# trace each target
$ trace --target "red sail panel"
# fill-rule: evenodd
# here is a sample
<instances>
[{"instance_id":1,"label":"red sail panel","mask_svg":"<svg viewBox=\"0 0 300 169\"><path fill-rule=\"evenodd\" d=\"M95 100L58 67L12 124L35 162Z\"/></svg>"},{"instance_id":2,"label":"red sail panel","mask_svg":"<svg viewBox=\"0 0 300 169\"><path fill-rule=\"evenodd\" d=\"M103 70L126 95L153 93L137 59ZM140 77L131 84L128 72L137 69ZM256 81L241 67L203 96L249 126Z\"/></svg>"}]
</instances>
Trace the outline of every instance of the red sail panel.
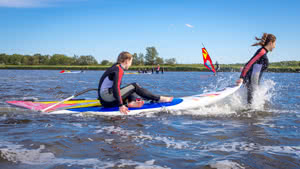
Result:
<instances>
[{"instance_id":1,"label":"red sail panel","mask_svg":"<svg viewBox=\"0 0 300 169\"><path fill-rule=\"evenodd\" d=\"M204 48L202 48L203 59L204 61L204 66L211 71L215 73L216 73L216 72L211 59L206 49Z\"/></svg>"}]
</instances>

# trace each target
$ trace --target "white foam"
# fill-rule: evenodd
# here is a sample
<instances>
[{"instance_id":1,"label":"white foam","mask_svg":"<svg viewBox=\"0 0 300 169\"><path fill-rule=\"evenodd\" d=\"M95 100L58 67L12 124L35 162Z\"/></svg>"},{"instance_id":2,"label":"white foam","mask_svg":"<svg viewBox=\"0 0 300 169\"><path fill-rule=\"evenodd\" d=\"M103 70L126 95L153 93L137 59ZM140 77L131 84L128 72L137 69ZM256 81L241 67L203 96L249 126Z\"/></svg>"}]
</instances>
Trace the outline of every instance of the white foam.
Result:
<instances>
[{"instance_id":1,"label":"white foam","mask_svg":"<svg viewBox=\"0 0 300 169\"><path fill-rule=\"evenodd\" d=\"M81 128L83 127L83 124L79 123L72 123L70 124L76 127Z\"/></svg>"},{"instance_id":2,"label":"white foam","mask_svg":"<svg viewBox=\"0 0 300 169\"><path fill-rule=\"evenodd\" d=\"M177 122L176 123L172 123L172 121L168 120L163 120L162 123L169 126L173 126L177 128L178 129L186 129L190 127L199 127L199 128L195 133L194 131L194 135L198 136L199 135L214 133L222 132L225 133L232 128L235 129L243 126L243 124L239 124L238 122L227 124L222 124L222 127L220 127L216 128L215 125L220 125L218 122L217 124L211 121L197 121L193 120L187 121L189 120ZM207 126L203 129L198 126Z\"/></svg>"},{"instance_id":3,"label":"white foam","mask_svg":"<svg viewBox=\"0 0 300 169\"><path fill-rule=\"evenodd\" d=\"M246 154L250 152L260 152L272 154L274 153L277 154L292 154L298 156L296 157L300 157L300 146L263 146L255 143L239 142L233 142L231 143L226 143L222 145L219 145L218 143L207 145L209 146L197 147L205 151L209 151L207 152L214 151L234 152L237 152L241 154Z\"/></svg>"},{"instance_id":4,"label":"white foam","mask_svg":"<svg viewBox=\"0 0 300 169\"><path fill-rule=\"evenodd\" d=\"M105 142L109 144L113 144L111 143L115 140L113 139L105 139Z\"/></svg>"},{"instance_id":5,"label":"white foam","mask_svg":"<svg viewBox=\"0 0 300 169\"><path fill-rule=\"evenodd\" d=\"M121 160L121 163L123 163L117 166L119 167L126 168L126 166L135 166L135 169L170 169L169 167L165 167L154 165L155 161L156 160L150 160L143 163L139 162L132 161L128 160Z\"/></svg>"},{"instance_id":6,"label":"white foam","mask_svg":"<svg viewBox=\"0 0 300 169\"><path fill-rule=\"evenodd\" d=\"M154 164L156 160L150 160L143 162L138 162L130 160L123 160L125 159L110 161L101 161L97 158L81 159L74 159L56 158L54 154L50 152L41 152L46 151L44 145L40 145L40 148L36 149L27 149L20 145L16 145L10 142L4 141L0 141L0 154L2 158L14 163L19 163L31 165L43 165L43 169L45 166L60 165L65 164L69 167L74 166L72 165L79 166L91 166L94 168L103 168L120 167L133 166L137 169L168 169L168 167L162 167Z\"/></svg>"},{"instance_id":7,"label":"white foam","mask_svg":"<svg viewBox=\"0 0 300 169\"><path fill-rule=\"evenodd\" d=\"M129 130L125 130L119 127L109 126L111 127L105 127L101 129L96 131L96 133L106 132L108 134L116 134L120 136L122 137L120 138L127 138L129 137L135 141L139 143L142 143L147 140L148 141L159 141L165 143L167 149L171 147L175 149L181 149L189 147L190 142L186 141L175 140L175 139L170 137L152 136L148 134L145 134L141 131L138 132Z\"/></svg>"},{"instance_id":8,"label":"white foam","mask_svg":"<svg viewBox=\"0 0 300 169\"><path fill-rule=\"evenodd\" d=\"M242 169L246 168L237 163L229 160L224 160L222 161L218 161L215 163L214 164L210 164L210 167L218 169Z\"/></svg>"},{"instance_id":9,"label":"white foam","mask_svg":"<svg viewBox=\"0 0 300 169\"><path fill-rule=\"evenodd\" d=\"M38 164L45 163L50 160L54 160L55 158L54 154L52 153L42 153L41 151L45 149L45 147L44 145L40 145L40 148L31 150L22 148L24 146L19 145L15 145L9 142L0 142L1 147L4 145L8 148L0 148L2 158L3 158L11 162L18 163L16 162L21 162L25 164Z\"/></svg>"}]
</instances>

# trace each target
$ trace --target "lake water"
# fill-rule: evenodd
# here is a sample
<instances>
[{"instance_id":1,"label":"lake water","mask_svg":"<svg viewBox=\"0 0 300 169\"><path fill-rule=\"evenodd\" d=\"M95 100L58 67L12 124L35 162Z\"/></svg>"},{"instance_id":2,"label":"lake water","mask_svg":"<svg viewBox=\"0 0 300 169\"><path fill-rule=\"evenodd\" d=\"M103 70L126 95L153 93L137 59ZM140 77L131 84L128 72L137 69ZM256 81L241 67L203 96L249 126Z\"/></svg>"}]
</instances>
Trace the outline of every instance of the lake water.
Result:
<instances>
[{"instance_id":1,"label":"lake water","mask_svg":"<svg viewBox=\"0 0 300 169\"><path fill-rule=\"evenodd\" d=\"M244 169L278 168L287 169L300 168L300 74L286 73L265 73L259 90L255 94L255 101L252 106L247 106L245 89L241 88L238 92L223 101L209 107L177 112L166 112L142 114L137 116L110 117L83 115L46 115L6 105L5 101L29 98L36 98L40 100L60 100L68 97L79 91L89 88L97 88L99 79L104 71L89 71L79 74L62 74L54 70L0 70L0 168L12 169L69 168L123 168L171 169L193 168ZM123 85L133 82L137 82L154 93L178 97L192 95L217 90L232 84L239 77L239 73L228 72L220 73L216 77L207 72L165 72L165 74L133 74L124 76ZM78 97L81 98L96 98L97 92L93 91Z\"/></svg>"}]
</instances>

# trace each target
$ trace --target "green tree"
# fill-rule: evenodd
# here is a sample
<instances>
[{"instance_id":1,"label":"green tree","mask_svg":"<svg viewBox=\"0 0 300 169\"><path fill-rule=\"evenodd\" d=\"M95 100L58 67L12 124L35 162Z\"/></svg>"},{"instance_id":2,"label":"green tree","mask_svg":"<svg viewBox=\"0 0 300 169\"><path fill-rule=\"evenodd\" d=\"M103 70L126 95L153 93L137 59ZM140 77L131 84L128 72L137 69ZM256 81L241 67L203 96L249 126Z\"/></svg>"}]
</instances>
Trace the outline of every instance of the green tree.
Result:
<instances>
[{"instance_id":1,"label":"green tree","mask_svg":"<svg viewBox=\"0 0 300 169\"><path fill-rule=\"evenodd\" d=\"M51 65L70 65L71 60L72 59L62 54L55 54L50 58L49 63Z\"/></svg>"},{"instance_id":2,"label":"green tree","mask_svg":"<svg viewBox=\"0 0 300 169\"><path fill-rule=\"evenodd\" d=\"M138 58L137 53L135 53L131 56L133 56L132 65L139 65L139 61Z\"/></svg>"},{"instance_id":3,"label":"green tree","mask_svg":"<svg viewBox=\"0 0 300 169\"><path fill-rule=\"evenodd\" d=\"M165 64L172 65L176 64L177 63L175 58L171 58L169 59L165 59Z\"/></svg>"},{"instance_id":4,"label":"green tree","mask_svg":"<svg viewBox=\"0 0 300 169\"><path fill-rule=\"evenodd\" d=\"M72 58L72 65L79 65L78 61L79 57L78 55L74 55Z\"/></svg>"},{"instance_id":5,"label":"green tree","mask_svg":"<svg viewBox=\"0 0 300 169\"><path fill-rule=\"evenodd\" d=\"M91 55L89 55L83 56L85 55L81 56L78 58L78 61L79 65L93 65L98 64L97 60Z\"/></svg>"},{"instance_id":6,"label":"green tree","mask_svg":"<svg viewBox=\"0 0 300 169\"><path fill-rule=\"evenodd\" d=\"M4 54L6 53L1 53L0 56L0 64L7 64L8 62L8 55Z\"/></svg>"},{"instance_id":7,"label":"green tree","mask_svg":"<svg viewBox=\"0 0 300 169\"><path fill-rule=\"evenodd\" d=\"M14 55L10 55L8 58L8 64L19 65L21 64L22 58L23 56L19 54L12 54Z\"/></svg>"},{"instance_id":8,"label":"green tree","mask_svg":"<svg viewBox=\"0 0 300 169\"><path fill-rule=\"evenodd\" d=\"M158 53L155 47L148 47L146 48L145 63L147 65L151 65L155 64L156 60L157 56L158 58Z\"/></svg>"},{"instance_id":9,"label":"green tree","mask_svg":"<svg viewBox=\"0 0 300 169\"><path fill-rule=\"evenodd\" d=\"M21 61L22 64L25 65L31 65L30 61L32 60L30 55L27 55L23 56L23 57Z\"/></svg>"},{"instance_id":10,"label":"green tree","mask_svg":"<svg viewBox=\"0 0 300 169\"><path fill-rule=\"evenodd\" d=\"M144 54L143 53L139 53L138 60L138 65L144 65Z\"/></svg>"},{"instance_id":11,"label":"green tree","mask_svg":"<svg viewBox=\"0 0 300 169\"><path fill-rule=\"evenodd\" d=\"M33 65L39 65L40 63L41 54L34 54L33 57Z\"/></svg>"},{"instance_id":12,"label":"green tree","mask_svg":"<svg viewBox=\"0 0 300 169\"><path fill-rule=\"evenodd\" d=\"M102 60L101 65L110 65L112 63L107 60Z\"/></svg>"},{"instance_id":13,"label":"green tree","mask_svg":"<svg viewBox=\"0 0 300 169\"><path fill-rule=\"evenodd\" d=\"M38 56L38 60L39 64L42 64L47 65L49 62L50 56L48 55L43 55L37 54Z\"/></svg>"},{"instance_id":14,"label":"green tree","mask_svg":"<svg viewBox=\"0 0 300 169\"><path fill-rule=\"evenodd\" d=\"M160 57L156 57L155 62L155 64L164 64L164 60Z\"/></svg>"}]
</instances>

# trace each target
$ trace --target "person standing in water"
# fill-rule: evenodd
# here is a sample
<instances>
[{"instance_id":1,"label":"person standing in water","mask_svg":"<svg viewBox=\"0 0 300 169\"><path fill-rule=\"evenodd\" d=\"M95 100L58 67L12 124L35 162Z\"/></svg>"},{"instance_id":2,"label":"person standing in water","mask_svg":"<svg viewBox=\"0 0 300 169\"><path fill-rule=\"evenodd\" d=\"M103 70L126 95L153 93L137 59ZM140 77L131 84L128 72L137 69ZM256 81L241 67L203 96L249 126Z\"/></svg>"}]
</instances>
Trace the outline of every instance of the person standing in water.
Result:
<instances>
[{"instance_id":1,"label":"person standing in water","mask_svg":"<svg viewBox=\"0 0 300 169\"><path fill-rule=\"evenodd\" d=\"M218 62L216 61L215 65L216 67L215 71L216 70L217 73L220 69L220 67Z\"/></svg>"},{"instance_id":2,"label":"person standing in water","mask_svg":"<svg viewBox=\"0 0 300 169\"><path fill-rule=\"evenodd\" d=\"M98 92L98 96L101 103L105 107L119 107L119 111L124 114L126 114L129 112L128 107L142 107L145 102L141 100L137 100L137 95L145 99L160 102L171 102L173 99L173 97L169 97L156 95L143 88L137 83L132 83L122 88L121 89L121 84L124 73L124 70L128 70L132 63L132 55L128 52L121 52L118 57L117 62L111 67L106 70L100 79L99 83Z\"/></svg>"},{"instance_id":3,"label":"person standing in water","mask_svg":"<svg viewBox=\"0 0 300 169\"><path fill-rule=\"evenodd\" d=\"M160 65L158 63L156 70L157 75L158 74L160 70Z\"/></svg>"},{"instance_id":4,"label":"person standing in water","mask_svg":"<svg viewBox=\"0 0 300 169\"><path fill-rule=\"evenodd\" d=\"M237 80L237 84L243 83L246 85L247 89L247 98L248 104L251 104L253 100L253 93L255 88L259 85L263 72L268 68L269 62L267 55L267 53L272 51L275 48L276 44L276 37L272 34L264 33L262 37L260 38L255 37L255 38L258 42L252 45L253 46L262 46L256 52L252 58L245 64L242 70L240 77L241 78Z\"/></svg>"}]
</instances>

